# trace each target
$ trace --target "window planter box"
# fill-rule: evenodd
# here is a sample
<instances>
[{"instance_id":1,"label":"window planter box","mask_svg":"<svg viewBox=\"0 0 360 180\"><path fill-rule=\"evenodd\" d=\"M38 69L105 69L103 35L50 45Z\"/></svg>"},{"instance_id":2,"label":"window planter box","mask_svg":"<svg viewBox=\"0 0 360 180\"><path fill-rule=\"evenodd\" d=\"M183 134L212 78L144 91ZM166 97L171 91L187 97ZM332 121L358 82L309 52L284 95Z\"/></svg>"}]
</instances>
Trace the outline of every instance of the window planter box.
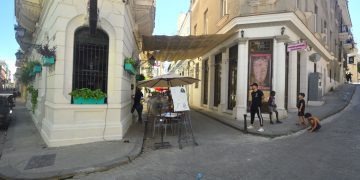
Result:
<instances>
[{"instance_id":1,"label":"window planter box","mask_svg":"<svg viewBox=\"0 0 360 180\"><path fill-rule=\"evenodd\" d=\"M137 72L133 65L128 63L125 63L124 66L125 71L126 71L131 74L134 75L137 73Z\"/></svg>"},{"instance_id":2,"label":"window planter box","mask_svg":"<svg viewBox=\"0 0 360 180\"><path fill-rule=\"evenodd\" d=\"M105 104L105 98L98 99L90 98L86 98L76 97L78 98L73 98L73 104Z\"/></svg>"},{"instance_id":3,"label":"window planter box","mask_svg":"<svg viewBox=\"0 0 360 180\"><path fill-rule=\"evenodd\" d=\"M138 82L139 81L145 80L145 77L143 75L139 75L139 74L135 76L135 78Z\"/></svg>"},{"instance_id":4,"label":"window planter box","mask_svg":"<svg viewBox=\"0 0 360 180\"><path fill-rule=\"evenodd\" d=\"M35 65L33 69L33 73L37 74L35 73L41 73L42 69L43 68L39 65Z\"/></svg>"},{"instance_id":5,"label":"window planter box","mask_svg":"<svg viewBox=\"0 0 360 180\"><path fill-rule=\"evenodd\" d=\"M54 64L55 62L55 58L53 57L47 57L43 56L42 58L43 64L43 66L50 66Z\"/></svg>"}]
</instances>

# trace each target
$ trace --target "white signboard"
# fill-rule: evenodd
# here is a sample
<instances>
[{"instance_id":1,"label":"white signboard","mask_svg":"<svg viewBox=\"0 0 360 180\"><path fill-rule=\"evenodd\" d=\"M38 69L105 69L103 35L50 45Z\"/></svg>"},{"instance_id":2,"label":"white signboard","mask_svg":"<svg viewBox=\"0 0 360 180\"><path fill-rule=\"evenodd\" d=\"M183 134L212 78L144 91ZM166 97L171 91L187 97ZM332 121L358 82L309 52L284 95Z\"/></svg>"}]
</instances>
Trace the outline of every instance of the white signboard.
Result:
<instances>
[{"instance_id":1,"label":"white signboard","mask_svg":"<svg viewBox=\"0 0 360 180\"><path fill-rule=\"evenodd\" d=\"M289 52L292 51L296 51L303 50L307 48L307 44L305 41L303 42L293 44L289 44L287 48L288 53Z\"/></svg>"},{"instance_id":2,"label":"white signboard","mask_svg":"<svg viewBox=\"0 0 360 180\"><path fill-rule=\"evenodd\" d=\"M173 101L174 108L174 112L187 111L191 110L190 109L188 103L187 93L185 88L183 87L170 87L170 89Z\"/></svg>"}]
</instances>

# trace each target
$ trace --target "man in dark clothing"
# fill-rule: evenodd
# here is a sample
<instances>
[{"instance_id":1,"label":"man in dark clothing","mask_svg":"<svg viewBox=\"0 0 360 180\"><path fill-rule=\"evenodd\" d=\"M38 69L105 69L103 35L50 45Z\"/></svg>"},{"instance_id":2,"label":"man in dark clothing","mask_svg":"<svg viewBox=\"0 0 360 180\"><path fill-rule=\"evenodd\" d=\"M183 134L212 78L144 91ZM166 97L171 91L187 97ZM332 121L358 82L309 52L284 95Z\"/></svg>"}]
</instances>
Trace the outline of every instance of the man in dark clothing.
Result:
<instances>
[{"instance_id":1,"label":"man in dark clothing","mask_svg":"<svg viewBox=\"0 0 360 180\"><path fill-rule=\"evenodd\" d=\"M251 125L246 128L251 129L253 128L254 119L256 113L258 117L260 122L260 127L258 130L259 132L263 132L264 131L263 126L263 118L261 114L261 108L263 97L264 95L262 91L258 89L258 84L256 83L255 83L251 84L252 91L251 94L252 99L250 107L251 119Z\"/></svg>"},{"instance_id":2,"label":"man in dark clothing","mask_svg":"<svg viewBox=\"0 0 360 180\"><path fill-rule=\"evenodd\" d=\"M138 119L139 123L142 123L142 115L143 105L141 103L141 99L143 98L143 94L140 89L141 88L136 88L135 96L133 96L134 100L134 103L132 109L131 108L131 113L133 113L135 109L136 109L136 110L138 114Z\"/></svg>"}]
</instances>

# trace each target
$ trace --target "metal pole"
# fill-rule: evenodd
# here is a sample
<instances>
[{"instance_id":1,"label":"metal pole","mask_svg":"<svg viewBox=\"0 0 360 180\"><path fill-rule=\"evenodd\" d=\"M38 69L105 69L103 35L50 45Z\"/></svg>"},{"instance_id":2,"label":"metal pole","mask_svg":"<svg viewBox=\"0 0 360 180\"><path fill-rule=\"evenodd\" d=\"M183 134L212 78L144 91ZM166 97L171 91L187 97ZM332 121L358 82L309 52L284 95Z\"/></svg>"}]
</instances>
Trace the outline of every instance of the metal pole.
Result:
<instances>
[{"instance_id":1,"label":"metal pole","mask_svg":"<svg viewBox=\"0 0 360 180\"><path fill-rule=\"evenodd\" d=\"M247 133L248 132L247 129L247 114L244 114L244 132Z\"/></svg>"}]
</instances>

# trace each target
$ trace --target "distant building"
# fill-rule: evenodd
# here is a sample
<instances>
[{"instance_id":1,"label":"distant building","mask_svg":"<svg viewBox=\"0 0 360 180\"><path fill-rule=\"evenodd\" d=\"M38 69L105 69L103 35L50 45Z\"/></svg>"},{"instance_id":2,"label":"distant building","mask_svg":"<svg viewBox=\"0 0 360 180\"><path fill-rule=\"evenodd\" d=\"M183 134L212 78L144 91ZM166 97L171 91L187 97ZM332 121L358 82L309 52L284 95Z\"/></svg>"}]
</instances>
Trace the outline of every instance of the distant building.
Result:
<instances>
[{"instance_id":1,"label":"distant building","mask_svg":"<svg viewBox=\"0 0 360 180\"><path fill-rule=\"evenodd\" d=\"M358 83L360 79L359 71L360 63L360 55L356 53L358 52L357 51L353 53L348 55L347 60L347 67L348 71L352 74L352 82L354 83Z\"/></svg>"},{"instance_id":2,"label":"distant building","mask_svg":"<svg viewBox=\"0 0 360 180\"><path fill-rule=\"evenodd\" d=\"M11 72L7 64L4 60L0 60L0 85L1 83L0 89L7 89L12 88L11 81L12 80L11 76Z\"/></svg>"}]
</instances>

